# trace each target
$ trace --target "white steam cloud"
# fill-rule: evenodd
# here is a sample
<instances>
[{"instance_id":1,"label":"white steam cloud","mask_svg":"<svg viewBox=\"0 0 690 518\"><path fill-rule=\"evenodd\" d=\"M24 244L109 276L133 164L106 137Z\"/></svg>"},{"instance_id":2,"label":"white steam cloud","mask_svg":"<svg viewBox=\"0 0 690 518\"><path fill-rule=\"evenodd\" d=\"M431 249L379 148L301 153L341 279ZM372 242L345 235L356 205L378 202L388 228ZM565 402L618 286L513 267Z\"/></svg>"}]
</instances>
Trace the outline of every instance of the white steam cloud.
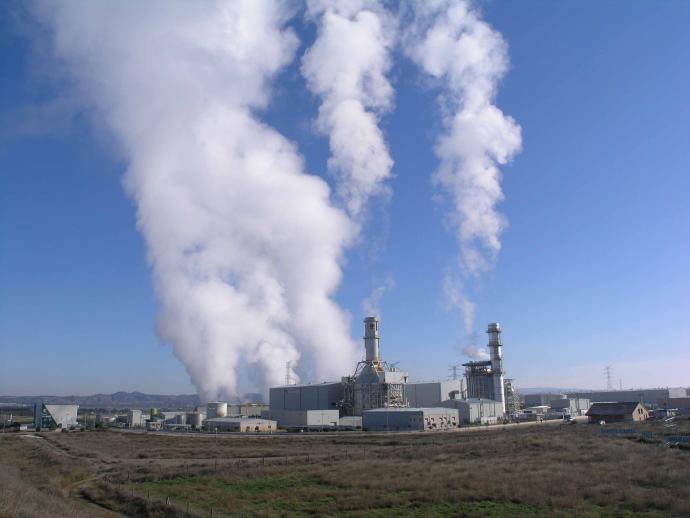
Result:
<instances>
[{"instance_id":1,"label":"white steam cloud","mask_svg":"<svg viewBox=\"0 0 690 518\"><path fill-rule=\"evenodd\" d=\"M395 19L375 1L342 1L338 2L312 1L307 4L307 18L315 21L318 27L318 36L303 58L302 71L309 89L321 98L317 128L329 137L331 156L328 162L329 169L336 179L339 196L351 215L356 218L364 210L367 200L374 195L386 195L388 191L384 181L390 176L393 163L378 124L379 116L392 106L393 89L386 77L391 65L390 51L395 39Z\"/></svg>"},{"instance_id":2,"label":"white steam cloud","mask_svg":"<svg viewBox=\"0 0 690 518\"><path fill-rule=\"evenodd\" d=\"M281 1L240 0L229 2L61 2L36 4L37 15L53 32L55 53L70 72L81 97L94 108L119 141L128 164L124 185L137 205L138 225L145 239L160 307L158 335L172 346L202 396L235 399L247 392L260 392L284 379L286 362L307 364L319 379L333 378L356 360L356 347L350 337L348 318L331 299L341 279L340 261L345 247L354 237L354 226L345 213L331 205L329 188L321 178L305 174L303 162L293 145L272 128L260 122L256 113L270 101L270 80L293 60L298 38L284 25L294 14ZM355 213L368 187L355 184L349 208ZM386 98L365 89L367 95L352 101L383 106ZM324 124L339 124L337 115L329 108ZM333 103L351 100L335 96ZM368 121L368 114L355 112Z\"/></svg>"},{"instance_id":3,"label":"white steam cloud","mask_svg":"<svg viewBox=\"0 0 690 518\"><path fill-rule=\"evenodd\" d=\"M373 288L371 292L362 302L361 308L366 316L380 316L380 306L381 300L385 294L395 288L395 282L392 276L388 276L380 283Z\"/></svg>"},{"instance_id":4,"label":"white steam cloud","mask_svg":"<svg viewBox=\"0 0 690 518\"><path fill-rule=\"evenodd\" d=\"M460 265L463 276L473 278L491 268L501 247L500 236L506 225L505 219L495 208L504 197L500 185L501 176L498 166L505 164L521 149L521 130L512 118L504 115L494 104L497 86L508 67L507 47L501 35L490 27L468 3L439 0L413 3L412 19L404 31L406 54L441 86L439 101L443 110L445 130L436 143L436 152L441 162L434 178L448 196L451 204L448 220L456 232L460 247ZM454 299L464 316L467 334L471 334L475 308L464 296L454 295Z\"/></svg>"}]
</instances>

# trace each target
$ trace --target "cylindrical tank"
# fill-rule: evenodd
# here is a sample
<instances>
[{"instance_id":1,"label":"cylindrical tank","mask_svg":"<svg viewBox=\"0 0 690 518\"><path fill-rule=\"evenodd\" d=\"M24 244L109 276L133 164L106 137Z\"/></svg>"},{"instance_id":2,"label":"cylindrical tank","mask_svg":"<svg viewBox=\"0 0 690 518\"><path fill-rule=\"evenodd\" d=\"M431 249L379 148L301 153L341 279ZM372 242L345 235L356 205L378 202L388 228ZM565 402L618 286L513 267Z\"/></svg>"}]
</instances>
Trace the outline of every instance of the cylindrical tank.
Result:
<instances>
[{"instance_id":1,"label":"cylindrical tank","mask_svg":"<svg viewBox=\"0 0 690 518\"><path fill-rule=\"evenodd\" d=\"M181 425L185 425L186 423L186 414L179 414L175 416L175 424Z\"/></svg>"},{"instance_id":2,"label":"cylindrical tank","mask_svg":"<svg viewBox=\"0 0 690 518\"><path fill-rule=\"evenodd\" d=\"M208 402L207 405L207 418L226 417L227 415L227 402Z\"/></svg>"},{"instance_id":3,"label":"cylindrical tank","mask_svg":"<svg viewBox=\"0 0 690 518\"><path fill-rule=\"evenodd\" d=\"M150 409L150 415L151 419L155 418L158 414L159 413L158 408L153 407L153 408Z\"/></svg>"},{"instance_id":4,"label":"cylindrical tank","mask_svg":"<svg viewBox=\"0 0 690 518\"><path fill-rule=\"evenodd\" d=\"M187 413L186 418L187 422L191 427L196 429L200 429L202 425L202 420L203 420L201 412L190 412L192 413Z\"/></svg>"}]
</instances>

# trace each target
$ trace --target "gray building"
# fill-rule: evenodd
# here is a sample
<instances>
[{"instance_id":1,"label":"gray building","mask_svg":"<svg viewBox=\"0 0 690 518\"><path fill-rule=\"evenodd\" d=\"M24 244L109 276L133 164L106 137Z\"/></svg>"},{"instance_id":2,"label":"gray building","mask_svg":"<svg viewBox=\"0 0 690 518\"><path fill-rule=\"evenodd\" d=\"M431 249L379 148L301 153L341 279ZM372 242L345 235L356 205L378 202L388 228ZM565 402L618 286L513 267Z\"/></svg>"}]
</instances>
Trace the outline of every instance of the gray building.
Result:
<instances>
[{"instance_id":1,"label":"gray building","mask_svg":"<svg viewBox=\"0 0 690 518\"><path fill-rule=\"evenodd\" d=\"M250 417L216 417L204 421L204 426L208 432L239 432L246 433L273 432L277 430L277 422L273 420Z\"/></svg>"},{"instance_id":2,"label":"gray building","mask_svg":"<svg viewBox=\"0 0 690 518\"><path fill-rule=\"evenodd\" d=\"M458 426L458 410L451 408L399 408L381 408L364 411L362 415L362 426L364 430L375 431L417 431L450 429Z\"/></svg>"},{"instance_id":3,"label":"gray building","mask_svg":"<svg viewBox=\"0 0 690 518\"><path fill-rule=\"evenodd\" d=\"M496 424L503 416L503 407L501 403L490 399L469 399L465 400L453 400L444 402L442 406L453 408L458 411L459 418L459 422L463 424Z\"/></svg>"},{"instance_id":4,"label":"gray building","mask_svg":"<svg viewBox=\"0 0 690 518\"><path fill-rule=\"evenodd\" d=\"M289 385L270 388L269 393L269 410L272 412L276 411L333 410L339 410L344 396L344 384L341 382L326 382L321 384L301 385Z\"/></svg>"},{"instance_id":5,"label":"gray building","mask_svg":"<svg viewBox=\"0 0 690 518\"><path fill-rule=\"evenodd\" d=\"M436 407L441 406L441 403L447 400L462 399L464 387L462 380L449 380L444 381L417 383L407 383L404 387L404 395L410 407Z\"/></svg>"},{"instance_id":6,"label":"gray building","mask_svg":"<svg viewBox=\"0 0 690 518\"><path fill-rule=\"evenodd\" d=\"M262 413L262 418L276 420L279 428L286 429L295 429L320 430L330 428L337 428L340 420L340 414L338 410L319 410L315 409L307 410L275 410L271 409Z\"/></svg>"},{"instance_id":7,"label":"gray building","mask_svg":"<svg viewBox=\"0 0 690 518\"><path fill-rule=\"evenodd\" d=\"M569 392L566 396L574 398L584 398L589 399L592 403L599 402L641 402L648 408L655 408L659 399L666 399L685 396L675 396L687 393L687 389L680 387L675 388L635 389L620 390Z\"/></svg>"},{"instance_id":8,"label":"gray building","mask_svg":"<svg viewBox=\"0 0 690 518\"><path fill-rule=\"evenodd\" d=\"M46 404L42 403L34 405L34 423L37 431L64 429L72 428L78 425L77 416L79 405Z\"/></svg>"}]
</instances>

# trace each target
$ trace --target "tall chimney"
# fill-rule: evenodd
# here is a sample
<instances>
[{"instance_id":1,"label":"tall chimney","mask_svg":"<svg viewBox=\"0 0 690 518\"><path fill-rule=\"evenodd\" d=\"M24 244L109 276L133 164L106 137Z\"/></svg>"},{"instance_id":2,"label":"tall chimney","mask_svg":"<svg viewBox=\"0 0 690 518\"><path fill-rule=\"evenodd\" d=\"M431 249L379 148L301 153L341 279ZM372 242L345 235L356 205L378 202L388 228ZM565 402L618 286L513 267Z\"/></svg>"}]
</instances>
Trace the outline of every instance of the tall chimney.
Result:
<instances>
[{"instance_id":1,"label":"tall chimney","mask_svg":"<svg viewBox=\"0 0 690 518\"><path fill-rule=\"evenodd\" d=\"M501 329L499 323L489 323L487 331L489 338L488 346L490 354L492 373L493 390L494 400L501 402L504 414L506 410L504 389L503 364L502 346L501 335Z\"/></svg>"},{"instance_id":2,"label":"tall chimney","mask_svg":"<svg viewBox=\"0 0 690 518\"><path fill-rule=\"evenodd\" d=\"M377 317L370 316L364 319L365 328L364 343L365 341L366 361L369 362L376 362L380 361L379 342L379 321Z\"/></svg>"}]
</instances>

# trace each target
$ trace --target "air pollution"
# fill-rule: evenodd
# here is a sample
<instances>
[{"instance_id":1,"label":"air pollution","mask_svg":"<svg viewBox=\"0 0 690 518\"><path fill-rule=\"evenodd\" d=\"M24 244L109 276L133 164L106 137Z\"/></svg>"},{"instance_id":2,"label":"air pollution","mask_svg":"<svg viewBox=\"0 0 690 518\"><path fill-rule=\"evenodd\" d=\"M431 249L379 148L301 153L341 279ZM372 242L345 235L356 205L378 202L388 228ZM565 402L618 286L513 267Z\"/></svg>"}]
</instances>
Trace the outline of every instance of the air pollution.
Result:
<instances>
[{"instance_id":1,"label":"air pollution","mask_svg":"<svg viewBox=\"0 0 690 518\"><path fill-rule=\"evenodd\" d=\"M499 33L492 29L467 2L432 1L412 3L413 8L406 11L404 51L434 83L439 90L438 101L443 117L443 130L434 147L440 163L433 180L445 194L449 204L446 221L454 231L459 244L458 274L445 276L444 289L448 300L463 314L466 336L472 337L475 305L466 294L468 285L493 266L501 247L500 236L507 223L495 206L503 199L499 166L508 163L521 148L521 129L512 118L504 115L494 102L498 85L508 67L507 45Z\"/></svg>"},{"instance_id":2,"label":"air pollution","mask_svg":"<svg viewBox=\"0 0 690 518\"><path fill-rule=\"evenodd\" d=\"M494 208L502 198L498 165L507 163L520 147L520 128L493 104L497 84L507 69L506 43L464 2L417 2L394 13L375 1L308 2L304 10L289 2L258 0L175 2L154 0L147 2L58 2L33 4L33 14L48 30L54 60L64 72L65 89L83 101L95 119L108 130L126 167L123 184L136 207L138 229L144 237L154 287L160 306L156 330L161 341L171 346L203 398L242 399L247 393L265 393L266 387L307 376L313 380L338 379L358 358L358 347L350 335L350 316L334 300L347 250L357 244L370 199L389 197L393 163L379 122L394 107L394 90L389 77L399 48L438 84L444 127L435 148L441 163L433 178L450 199L449 221L459 238L461 279L469 279L492 267L506 220ZM308 173L297 147L260 118L273 98L273 82L297 58L305 85L320 105L313 125L329 144L328 168L335 190L322 178ZM296 54L301 42L290 25L300 15L316 28L316 37L300 58ZM457 281L446 288L465 316L469 334L475 308ZM379 299L394 283L386 281L365 301L367 310L378 311Z\"/></svg>"}]
</instances>

